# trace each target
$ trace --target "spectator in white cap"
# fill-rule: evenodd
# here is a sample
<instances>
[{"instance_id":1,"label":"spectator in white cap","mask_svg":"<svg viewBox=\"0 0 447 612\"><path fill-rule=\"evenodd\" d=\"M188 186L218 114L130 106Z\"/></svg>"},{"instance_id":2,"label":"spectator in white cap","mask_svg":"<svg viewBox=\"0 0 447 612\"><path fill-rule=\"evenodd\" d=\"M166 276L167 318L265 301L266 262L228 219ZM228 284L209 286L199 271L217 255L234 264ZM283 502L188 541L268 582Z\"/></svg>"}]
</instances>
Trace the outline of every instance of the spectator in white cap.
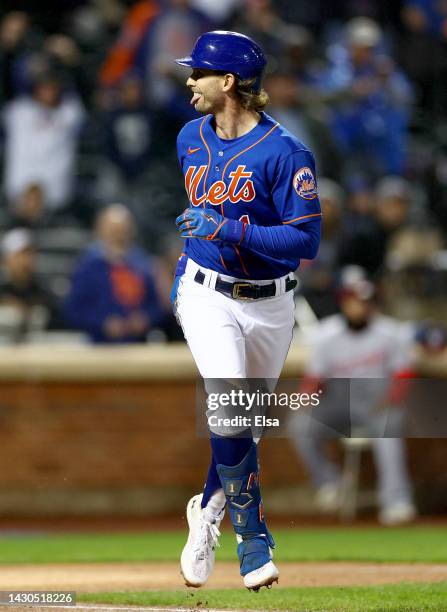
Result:
<instances>
[{"instance_id":1,"label":"spectator in white cap","mask_svg":"<svg viewBox=\"0 0 447 612\"><path fill-rule=\"evenodd\" d=\"M57 327L59 318L56 299L40 282L37 278L37 254L33 242L33 236L29 230L22 228L16 228L6 233L1 243L1 247L3 270L3 280L0 284L0 306L15 310L17 316L15 320L20 322L19 329L15 329L15 340L22 339L34 322L38 319L40 327Z\"/></svg>"},{"instance_id":2,"label":"spectator in white cap","mask_svg":"<svg viewBox=\"0 0 447 612\"><path fill-rule=\"evenodd\" d=\"M379 43L382 37L381 29L375 21L366 17L356 17L348 22L346 29L346 36L349 44L353 47L366 49L376 47Z\"/></svg>"},{"instance_id":3,"label":"spectator in white cap","mask_svg":"<svg viewBox=\"0 0 447 612\"><path fill-rule=\"evenodd\" d=\"M346 162L344 178L348 181L357 173L373 179L386 174L402 175L405 169L406 139L409 109L413 99L412 87L403 73L399 70L390 54L386 52L381 29L374 20L364 17L359 17L351 20L346 24L343 44L339 43L328 48L328 58L331 64L320 80L320 88L325 98L334 105L332 128L336 139L344 154Z\"/></svg>"}]
</instances>

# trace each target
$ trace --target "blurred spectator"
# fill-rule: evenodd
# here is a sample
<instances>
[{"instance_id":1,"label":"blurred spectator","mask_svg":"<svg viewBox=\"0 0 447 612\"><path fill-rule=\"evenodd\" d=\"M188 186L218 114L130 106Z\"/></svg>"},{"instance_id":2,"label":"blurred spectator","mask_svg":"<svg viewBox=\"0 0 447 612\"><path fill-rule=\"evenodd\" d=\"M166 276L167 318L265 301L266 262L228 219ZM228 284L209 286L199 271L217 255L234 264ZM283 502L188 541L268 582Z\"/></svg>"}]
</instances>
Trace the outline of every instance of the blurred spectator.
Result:
<instances>
[{"instance_id":1,"label":"blurred spectator","mask_svg":"<svg viewBox=\"0 0 447 612\"><path fill-rule=\"evenodd\" d=\"M400 16L401 0L337 0L332 8L332 6L325 10L330 13L330 18L335 19L339 24L340 21L346 21L352 18L362 16L371 18L379 22L388 29L392 26L393 30L399 26L400 20ZM320 3L327 4L324 0Z\"/></svg>"},{"instance_id":2,"label":"blurred spectator","mask_svg":"<svg viewBox=\"0 0 447 612\"><path fill-rule=\"evenodd\" d=\"M46 33L53 33L61 30L68 15L75 7L86 4L91 0L65 0L59 4L56 11L53 0L39 0L39 2L29 2L29 0L2 0L0 7L0 11L4 10L11 11L23 11L28 14L33 23L37 23Z\"/></svg>"},{"instance_id":3,"label":"blurred spectator","mask_svg":"<svg viewBox=\"0 0 447 612\"><path fill-rule=\"evenodd\" d=\"M88 82L85 69L82 62L82 58L80 50L74 39L68 36L60 34L54 34L45 40L42 53L43 56L42 61L45 72L52 72L59 75L66 89L70 89L76 91L81 97L84 103L87 103L91 94L92 87L92 83Z\"/></svg>"},{"instance_id":4,"label":"blurred spectator","mask_svg":"<svg viewBox=\"0 0 447 612\"><path fill-rule=\"evenodd\" d=\"M61 326L58 306L55 296L42 286L36 277L37 255L33 242L33 236L29 231L23 228L16 228L6 233L1 243L4 279L0 284L0 327L5 327L6 319L12 323L9 331L11 339L18 341L23 340L26 333L30 331L40 331L45 328L57 328Z\"/></svg>"},{"instance_id":5,"label":"blurred spectator","mask_svg":"<svg viewBox=\"0 0 447 612\"><path fill-rule=\"evenodd\" d=\"M343 238L340 244L339 265L357 264L365 268L369 274L376 275L383 269L391 240L408 224L408 215L412 196L409 183L400 177L385 177L377 184L373 200L371 200L367 189L354 201L357 207L347 218L344 227Z\"/></svg>"},{"instance_id":6,"label":"blurred spectator","mask_svg":"<svg viewBox=\"0 0 447 612\"><path fill-rule=\"evenodd\" d=\"M4 111L3 124L5 135L5 162L4 175L5 189L8 200L12 202L19 198L30 183L39 183L45 191L47 204L51 211L61 210L69 205L73 196L76 149L80 130L84 117L83 108L76 97L64 95L59 78L54 75L43 75L34 83L32 95L16 99L9 103Z\"/></svg>"},{"instance_id":7,"label":"blurred spectator","mask_svg":"<svg viewBox=\"0 0 447 612\"><path fill-rule=\"evenodd\" d=\"M251 37L259 43L268 57L268 66L271 71L279 70L283 67L284 53L293 38L292 31L296 33L295 27L282 20L272 0L244 0L241 4L241 6L229 25L229 29L243 33ZM297 42L299 41L299 35L295 37Z\"/></svg>"},{"instance_id":8,"label":"blurred spectator","mask_svg":"<svg viewBox=\"0 0 447 612\"><path fill-rule=\"evenodd\" d=\"M63 90L81 92L86 99L89 86L84 80L85 69L82 65L80 50L74 40L67 35L55 34L46 38L40 47L24 56L21 61L21 67L20 94L29 92L32 88L34 83L50 74L57 78Z\"/></svg>"},{"instance_id":9,"label":"blurred spectator","mask_svg":"<svg viewBox=\"0 0 447 612\"><path fill-rule=\"evenodd\" d=\"M118 103L117 108L107 114L103 125L105 152L106 157L120 175L120 177L125 183L134 181L146 170L152 145L152 133L153 129L151 113L144 101L141 80L134 74L123 78L118 91Z\"/></svg>"},{"instance_id":10,"label":"blurred spectator","mask_svg":"<svg viewBox=\"0 0 447 612\"><path fill-rule=\"evenodd\" d=\"M446 116L446 109L447 97L445 84L447 76L447 6L445 1L435 0L404 0L402 10L402 20L404 28L398 47L400 61L406 71L415 84L419 104L424 112L425 121L430 125L439 115Z\"/></svg>"},{"instance_id":11,"label":"blurred spectator","mask_svg":"<svg viewBox=\"0 0 447 612\"><path fill-rule=\"evenodd\" d=\"M296 415L292 422L295 445L308 470L317 493L317 502L322 510L335 511L341 501L341 478L338 466L327 457L325 450L327 438L338 438L343 435L370 438L378 475L380 521L388 525L406 522L414 518L416 512L413 502L410 482L405 463L403 439L396 437L403 433L403 412L399 406L404 398L406 390L403 380L412 374L411 344L413 332L406 325L381 315L377 308L374 285L365 278L361 268L344 269L340 294L341 313L320 321L311 344L311 356L307 366L303 389L315 391L324 387L324 408ZM346 405L346 394L342 388L349 389L349 406ZM336 379L346 379L341 385Z\"/></svg>"},{"instance_id":12,"label":"blurred spectator","mask_svg":"<svg viewBox=\"0 0 447 612\"><path fill-rule=\"evenodd\" d=\"M275 0L275 5L285 20L289 22L302 24L312 29L312 31L320 31L334 20L346 19L348 9L346 0L332 0L329 2L326 0L302 0L299 2L292 2L289 0ZM359 3L354 0L355 5Z\"/></svg>"},{"instance_id":13,"label":"blurred spectator","mask_svg":"<svg viewBox=\"0 0 447 612\"><path fill-rule=\"evenodd\" d=\"M98 216L96 229L98 241L84 253L73 275L71 289L67 299L65 312L68 322L76 328L85 331L93 343L115 343L144 342L150 330L162 323L164 315L154 280L154 273L149 258L134 243L135 226L132 216L128 209L119 203L104 209Z\"/></svg>"},{"instance_id":14,"label":"blurred spectator","mask_svg":"<svg viewBox=\"0 0 447 612\"><path fill-rule=\"evenodd\" d=\"M302 86L314 84L319 68L318 62L314 55L314 40L309 30L302 26L292 25L288 25L282 29L281 34L284 43L283 56L283 66L279 66L279 70L286 69L293 74ZM308 97L307 102L311 101L315 104L317 92L313 89L309 92L305 91ZM309 97L312 93L312 99Z\"/></svg>"},{"instance_id":15,"label":"blurred spectator","mask_svg":"<svg viewBox=\"0 0 447 612\"><path fill-rule=\"evenodd\" d=\"M400 228L407 222L411 201L411 189L408 181L399 177L393 177L389 176L380 180L376 187L375 214L379 223L386 233L391 233Z\"/></svg>"},{"instance_id":16,"label":"blurred spectator","mask_svg":"<svg viewBox=\"0 0 447 612\"><path fill-rule=\"evenodd\" d=\"M122 79L117 92L117 103L114 109L109 111L97 120L98 132L98 140L102 145L103 161L96 166L95 199L101 203L124 200L134 216L145 245L153 252L155 244L154 235L156 239L166 230L162 227L168 221L169 229L172 229L172 216L169 211L178 211L178 200L171 195L172 188L183 188L182 183L174 187L172 179L173 173L178 173L178 163L173 145L176 136L165 129L165 123L159 113L155 113L144 100L142 81L136 73L130 73Z\"/></svg>"},{"instance_id":17,"label":"blurred spectator","mask_svg":"<svg viewBox=\"0 0 447 612\"><path fill-rule=\"evenodd\" d=\"M181 123L198 116L189 102L190 98L185 87L186 76L185 69L174 62L175 59L189 55L198 37L205 31L211 29L209 22L203 14L192 8L190 0L166 0L161 6L160 12L149 25L145 31L135 62L135 67L144 78L146 98L155 109L162 109L167 116Z\"/></svg>"},{"instance_id":18,"label":"blurred spectator","mask_svg":"<svg viewBox=\"0 0 447 612\"><path fill-rule=\"evenodd\" d=\"M442 0L403 0L402 19L407 28L414 32L425 31L441 38L447 39L447 4Z\"/></svg>"},{"instance_id":19,"label":"blurred spectator","mask_svg":"<svg viewBox=\"0 0 447 612\"><path fill-rule=\"evenodd\" d=\"M38 38L30 26L30 22L28 14L24 12L15 11L6 14L3 18L0 24L0 100L4 102L11 100L18 92L20 88L20 79L22 71L21 64L23 59L37 44Z\"/></svg>"},{"instance_id":20,"label":"blurred spectator","mask_svg":"<svg viewBox=\"0 0 447 612\"><path fill-rule=\"evenodd\" d=\"M334 106L332 125L335 136L345 157L345 170L346 178L357 172L373 178L386 174L402 174L405 168L406 158L406 143L410 105L412 101L412 92L410 84L404 75L396 67L391 57L380 51L382 33L378 25L369 18L355 18L346 25L346 45L333 45L328 51L331 67L321 75L321 91Z\"/></svg>"},{"instance_id":21,"label":"blurred spectator","mask_svg":"<svg viewBox=\"0 0 447 612\"><path fill-rule=\"evenodd\" d=\"M149 0L143 0L135 5L129 12L117 43L112 49L100 72L100 84L105 88L117 86L123 76L130 71L136 72L144 79L146 99L154 108L162 110L168 116L180 124L196 116L194 109L190 106L184 85L185 75L184 69L174 63L174 59L188 55L199 35L212 27L205 15L193 7L190 0L166 0L160 4Z\"/></svg>"},{"instance_id":22,"label":"blurred spectator","mask_svg":"<svg viewBox=\"0 0 447 612\"><path fill-rule=\"evenodd\" d=\"M165 319L163 325L163 330L168 341L184 341L183 332L172 312L171 296L172 284L179 258L184 246L182 239L180 239L178 233L172 234L172 233L164 236L162 240L161 249L162 255L157 260L157 285L162 303L166 313Z\"/></svg>"},{"instance_id":23,"label":"blurred spectator","mask_svg":"<svg viewBox=\"0 0 447 612\"><path fill-rule=\"evenodd\" d=\"M38 227L46 222L45 209L45 194L40 184L36 183L30 183L23 191L11 207L12 225L30 228Z\"/></svg>"},{"instance_id":24,"label":"blurred spectator","mask_svg":"<svg viewBox=\"0 0 447 612\"><path fill-rule=\"evenodd\" d=\"M314 152L319 173L324 176L331 177L336 177L340 175L341 163L340 156L328 127L316 112L312 112L312 100L307 97L305 87L289 72L276 72L267 76L265 80L265 87L270 97L269 113L296 137Z\"/></svg>"},{"instance_id":25,"label":"blurred spectator","mask_svg":"<svg viewBox=\"0 0 447 612\"><path fill-rule=\"evenodd\" d=\"M191 5L196 9L206 15L210 22L216 25L221 25L227 21L238 4L239 4L240 0L219 0L217 3L216 0L191 0Z\"/></svg>"},{"instance_id":26,"label":"blurred spectator","mask_svg":"<svg viewBox=\"0 0 447 612\"><path fill-rule=\"evenodd\" d=\"M150 25L159 12L159 4L154 0L141 0L131 7L125 19L117 40L108 52L104 63L100 71L99 78L100 85L107 88L116 86L126 73L131 69L135 62L136 55L145 34Z\"/></svg>"},{"instance_id":27,"label":"blurred spectator","mask_svg":"<svg viewBox=\"0 0 447 612\"><path fill-rule=\"evenodd\" d=\"M318 256L315 260L303 262L299 270L300 286L303 295L318 318L326 317L339 311L336 296L336 285L338 274L338 256L342 234L340 230L344 204L344 193L339 184L330 179L324 177L319 179L318 184L319 197L324 220Z\"/></svg>"}]
</instances>

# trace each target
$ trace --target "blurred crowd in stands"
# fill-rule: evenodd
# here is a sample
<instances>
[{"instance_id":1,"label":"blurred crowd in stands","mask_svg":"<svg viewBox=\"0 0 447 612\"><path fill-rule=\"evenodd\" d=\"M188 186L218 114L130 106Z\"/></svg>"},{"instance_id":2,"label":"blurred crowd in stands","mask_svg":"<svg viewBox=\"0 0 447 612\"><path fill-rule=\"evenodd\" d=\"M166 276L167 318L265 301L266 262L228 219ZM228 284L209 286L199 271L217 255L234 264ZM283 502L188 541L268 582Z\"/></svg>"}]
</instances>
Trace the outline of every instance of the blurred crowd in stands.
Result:
<instances>
[{"instance_id":1,"label":"blurred crowd in stands","mask_svg":"<svg viewBox=\"0 0 447 612\"><path fill-rule=\"evenodd\" d=\"M56 6L45 0L35 3L4 0L0 9L1 194L0 225L3 266L0 288L0 338L15 342L39 336L41 330L79 330L95 342L123 342L182 338L172 317L168 297L171 277L181 246L172 221L187 204L176 156L175 138L183 123L197 116L184 86L188 72L172 60L189 54L198 35L210 29L229 29L249 34L262 45L270 59L264 85L272 99L267 111L315 152L324 220L323 237L319 258L300 267L301 293L319 318L337 312L337 286L343 266L355 263L382 285L386 311L398 317L447 323L447 252L445 248L447 213L447 2L436 0L193 0L68 0Z\"/></svg>"}]
</instances>

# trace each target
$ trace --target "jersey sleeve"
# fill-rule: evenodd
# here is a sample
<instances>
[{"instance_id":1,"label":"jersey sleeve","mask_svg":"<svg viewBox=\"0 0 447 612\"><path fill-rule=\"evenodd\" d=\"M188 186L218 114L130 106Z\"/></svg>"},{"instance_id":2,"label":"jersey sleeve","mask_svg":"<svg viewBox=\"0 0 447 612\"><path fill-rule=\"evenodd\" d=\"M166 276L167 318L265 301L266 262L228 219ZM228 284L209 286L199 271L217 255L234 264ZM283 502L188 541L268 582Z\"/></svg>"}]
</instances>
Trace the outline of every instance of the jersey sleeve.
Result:
<instances>
[{"instance_id":1,"label":"jersey sleeve","mask_svg":"<svg viewBox=\"0 0 447 612\"><path fill-rule=\"evenodd\" d=\"M185 126L179 133L176 141L177 155L180 167L183 169L183 165L185 156L185 138L184 136Z\"/></svg>"},{"instance_id":2,"label":"jersey sleeve","mask_svg":"<svg viewBox=\"0 0 447 612\"><path fill-rule=\"evenodd\" d=\"M272 191L274 204L283 224L297 225L310 220L322 218L317 188L315 162L311 152L304 150L300 150L290 154L280 162Z\"/></svg>"}]
</instances>

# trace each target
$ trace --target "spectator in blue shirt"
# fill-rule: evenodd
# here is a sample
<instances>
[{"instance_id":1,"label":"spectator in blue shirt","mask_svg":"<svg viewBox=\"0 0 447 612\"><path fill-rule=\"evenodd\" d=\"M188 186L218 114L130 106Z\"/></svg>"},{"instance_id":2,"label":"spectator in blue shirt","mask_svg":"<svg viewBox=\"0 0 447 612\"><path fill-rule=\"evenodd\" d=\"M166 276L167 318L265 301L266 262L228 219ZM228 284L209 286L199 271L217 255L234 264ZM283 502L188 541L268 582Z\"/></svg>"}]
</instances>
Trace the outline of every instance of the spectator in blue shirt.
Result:
<instances>
[{"instance_id":1,"label":"spectator in blue shirt","mask_svg":"<svg viewBox=\"0 0 447 612\"><path fill-rule=\"evenodd\" d=\"M156 287L150 261L146 254L134 245L134 235L135 231L133 217L127 208L119 203L107 207L98 215L97 226L98 241L86 250L77 266L72 279L71 289L66 302L65 313L70 325L87 333L91 341L97 343L117 343L144 342L149 331L163 322L164 315Z\"/></svg>"},{"instance_id":2,"label":"spectator in blue shirt","mask_svg":"<svg viewBox=\"0 0 447 612\"><path fill-rule=\"evenodd\" d=\"M406 140L410 106L413 100L413 93L409 82L403 73L397 69L392 58L381 49L382 33L378 25L371 19L361 17L351 20L346 27L346 45L335 45L327 50L332 65L321 76L321 92L333 106L332 128L346 158L347 178L354 173L362 173L376 179L384 174L401 175L405 169L405 158Z\"/></svg>"}]
</instances>

